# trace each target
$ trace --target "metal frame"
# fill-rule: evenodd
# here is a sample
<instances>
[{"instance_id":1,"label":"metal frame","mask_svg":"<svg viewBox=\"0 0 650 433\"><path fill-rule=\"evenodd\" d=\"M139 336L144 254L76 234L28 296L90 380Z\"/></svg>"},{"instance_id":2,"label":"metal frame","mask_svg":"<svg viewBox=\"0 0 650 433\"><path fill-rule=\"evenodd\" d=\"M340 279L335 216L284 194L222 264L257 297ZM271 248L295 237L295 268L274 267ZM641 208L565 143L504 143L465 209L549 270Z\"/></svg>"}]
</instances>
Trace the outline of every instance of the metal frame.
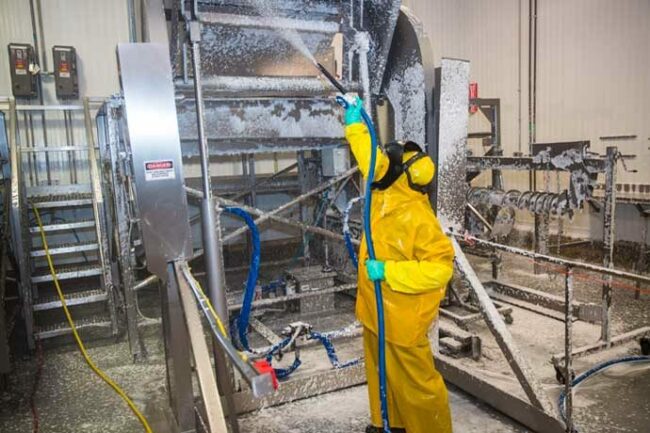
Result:
<instances>
[{"instance_id":1,"label":"metal frame","mask_svg":"<svg viewBox=\"0 0 650 433\"><path fill-rule=\"evenodd\" d=\"M109 266L106 261L107 240L104 234L105 218L94 144L94 137L90 114L91 98L85 98L82 106L56 105L17 105L11 97L8 101L8 111L12 119L9 128L12 172L12 211L11 216L13 249L19 264L20 281L19 285L22 300L28 347L32 351L35 347L34 338L47 338L66 334L71 331L64 322L56 326L35 330L34 312L61 308L61 303L39 295L38 284L52 280L50 274L37 274L32 258L43 257L45 251L32 245L32 235L39 233L38 228L30 227L29 216L31 210L28 205L43 209L62 210L73 207L91 206L93 221L47 225L43 230L54 231L75 230L79 228L95 228L95 242L52 247L51 254L83 254L87 251L97 251L98 264L69 270L65 265L59 267L58 276L60 280L99 276L99 288L106 296L97 296L96 289L73 294L75 305L106 301L108 320L97 319L81 320L83 327L110 327L112 336L118 335L118 328L115 295ZM29 173L34 176L29 182L37 181L38 164L35 151L43 152L47 155L52 152L62 152L69 156L81 151L87 152L90 186L79 184L76 174L70 178L73 184L52 186L49 159L45 158L45 167L47 174L47 185L27 186L24 178L22 157L26 154ZM72 111L82 112L84 116L84 126L87 142L85 146L71 146L55 147L47 145L47 127L49 122L45 112L63 112L66 128ZM41 147L35 146L31 113L35 111L42 115L42 132L45 145ZM27 148L18 142L20 134L17 123L20 111L25 113ZM66 141L71 139L70 131L66 130ZM72 160L68 160L69 167L73 167Z\"/></svg>"},{"instance_id":2,"label":"metal frame","mask_svg":"<svg viewBox=\"0 0 650 433\"><path fill-rule=\"evenodd\" d=\"M99 255L99 262L101 269L101 287L108 295L108 306L112 327L112 332L115 337L118 333L118 329L116 307L115 291L112 279L112 275L110 263L108 260L108 238L105 234L106 222L104 203L97 157L95 151L95 140L93 124L90 109L90 102L88 98L83 98L83 105L84 121L88 151L88 161L89 165L92 189L92 205L95 222L95 226L96 242L99 247L98 251Z\"/></svg>"},{"instance_id":3,"label":"metal frame","mask_svg":"<svg viewBox=\"0 0 650 433\"><path fill-rule=\"evenodd\" d=\"M470 237L469 240L477 244L505 252L530 258L562 266L566 270L563 272L565 279L564 308L565 338L565 348L563 354L555 354L550 358L556 369L559 378L563 380L567 397L566 403L567 425L567 431L571 432L572 424L572 387L569 378L573 377L572 362L574 358L593 354L619 344L625 343L644 336L650 335L650 326L643 327L597 343L577 348L573 348L572 333L572 326L574 314L573 309L575 304L573 298L573 277L575 269L581 269L602 274L610 278L615 276L646 284L650 283L650 277L614 269L613 266L604 267L582 262L545 255L505 245Z\"/></svg>"},{"instance_id":4,"label":"metal frame","mask_svg":"<svg viewBox=\"0 0 650 433\"><path fill-rule=\"evenodd\" d=\"M134 233L139 235L140 231L135 217L134 198L130 187L133 179L132 170L128 159L121 157L129 154L128 142L124 137L125 129L123 124L122 103L121 99L110 99L101 109L97 117L98 133L100 148L100 156L106 184L106 195L111 198L106 204L107 223L108 227L107 233L111 234L116 250L107 254L111 262L116 262L114 279L121 287L124 298L127 331L131 354L136 362L142 360L146 357L146 351L138 331L137 292L133 289L135 285L134 270L132 265L135 261L131 238Z\"/></svg>"}]
</instances>

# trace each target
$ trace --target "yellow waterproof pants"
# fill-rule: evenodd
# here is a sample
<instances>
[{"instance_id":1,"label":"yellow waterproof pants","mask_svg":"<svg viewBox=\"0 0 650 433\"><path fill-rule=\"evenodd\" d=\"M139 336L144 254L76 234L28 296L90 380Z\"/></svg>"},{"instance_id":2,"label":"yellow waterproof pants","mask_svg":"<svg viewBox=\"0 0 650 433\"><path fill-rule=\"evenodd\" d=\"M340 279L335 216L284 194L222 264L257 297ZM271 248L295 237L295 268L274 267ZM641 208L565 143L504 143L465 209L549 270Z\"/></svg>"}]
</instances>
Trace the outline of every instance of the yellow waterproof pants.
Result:
<instances>
[{"instance_id":1,"label":"yellow waterproof pants","mask_svg":"<svg viewBox=\"0 0 650 433\"><path fill-rule=\"evenodd\" d=\"M407 433L452 433L452 426L446 386L441 376L434 366L433 356L429 344L411 347L399 346L386 342L386 356L389 418L391 427L405 428ZM364 340L365 360L372 425L378 427L382 426L381 409L379 395L378 362L378 337L366 328L364 328Z\"/></svg>"}]
</instances>

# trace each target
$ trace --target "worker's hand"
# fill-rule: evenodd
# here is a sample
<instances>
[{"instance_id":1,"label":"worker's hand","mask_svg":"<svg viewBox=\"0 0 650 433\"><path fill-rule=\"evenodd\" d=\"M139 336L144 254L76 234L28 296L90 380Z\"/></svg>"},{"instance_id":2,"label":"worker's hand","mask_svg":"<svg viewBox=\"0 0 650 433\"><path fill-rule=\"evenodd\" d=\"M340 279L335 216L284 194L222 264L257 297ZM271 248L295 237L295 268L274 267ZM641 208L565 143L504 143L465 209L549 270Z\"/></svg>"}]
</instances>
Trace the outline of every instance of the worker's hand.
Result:
<instances>
[{"instance_id":1,"label":"worker's hand","mask_svg":"<svg viewBox=\"0 0 650 433\"><path fill-rule=\"evenodd\" d=\"M357 96L354 101L350 103L345 113L345 122L346 126L358 123L362 123L362 119L361 112L363 105L362 100Z\"/></svg>"},{"instance_id":2,"label":"worker's hand","mask_svg":"<svg viewBox=\"0 0 650 433\"><path fill-rule=\"evenodd\" d=\"M366 263L367 277L372 281L383 281L385 278L385 262L376 260L366 260L365 265Z\"/></svg>"}]
</instances>

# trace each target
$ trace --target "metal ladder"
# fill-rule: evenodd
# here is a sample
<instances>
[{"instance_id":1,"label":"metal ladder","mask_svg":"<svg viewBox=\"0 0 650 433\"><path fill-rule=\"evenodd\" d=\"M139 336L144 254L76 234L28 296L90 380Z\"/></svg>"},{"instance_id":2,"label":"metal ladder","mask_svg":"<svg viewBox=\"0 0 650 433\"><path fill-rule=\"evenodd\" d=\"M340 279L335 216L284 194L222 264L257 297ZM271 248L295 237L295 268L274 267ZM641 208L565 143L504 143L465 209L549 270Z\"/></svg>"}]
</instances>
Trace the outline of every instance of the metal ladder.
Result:
<instances>
[{"instance_id":1,"label":"metal ladder","mask_svg":"<svg viewBox=\"0 0 650 433\"><path fill-rule=\"evenodd\" d=\"M81 105L17 105L14 99L9 99L9 142L11 153L12 230L14 246L21 276L20 287L29 348L35 348L35 341L69 334L71 330L65 319L46 260L46 253L41 242L40 230L35 220L34 207L41 213L51 256L68 306L71 310L78 329L105 328L115 337L118 332L115 292L112 281L111 266L108 260L108 243L105 234L105 218L101 185L97 162L90 103L86 97ZM75 144L75 113L82 113L86 144ZM54 114L64 115L65 139L61 133L61 128L48 128L61 119L47 118ZM48 145L48 139L57 134L65 141L63 146ZM35 137L35 118L41 120L40 138ZM21 128L19 124L21 114L23 120ZM62 183L64 177L70 181Z\"/></svg>"}]
</instances>

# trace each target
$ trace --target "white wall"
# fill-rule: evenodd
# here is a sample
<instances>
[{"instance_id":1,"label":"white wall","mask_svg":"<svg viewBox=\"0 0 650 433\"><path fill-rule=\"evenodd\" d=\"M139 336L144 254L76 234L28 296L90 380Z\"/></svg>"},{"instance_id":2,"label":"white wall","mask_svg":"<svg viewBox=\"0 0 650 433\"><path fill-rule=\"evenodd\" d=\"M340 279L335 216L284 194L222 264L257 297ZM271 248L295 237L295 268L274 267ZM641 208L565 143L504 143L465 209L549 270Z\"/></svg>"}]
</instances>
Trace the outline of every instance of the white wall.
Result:
<instances>
[{"instance_id":1,"label":"white wall","mask_svg":"<svg viewBox=\"0 0 650 433\"><path fill-rule=\"evenodd\" d=\"M539 0L538 5L538 35L537 142L590 140L593 151L603 153L607 145L616 145L625 153L637 154L638 158L627 165L639 169L639 173L625 173L619 164L618 183L650 184L650 173L644 169L650 162L650 117L646 106L650 96L650 2L646 0ZM528 145L528 0L403 0L404 5L410 7L422 21L431 39L436 61L442 57L464 58L471 61L471 80L479 82L480 96L501 98L502 144L507 155L517 151L527 152ZM634 210L625 205L618 214L619 239L637 240L643 223ZM585 209L568 225L575 236L600 236L601 228L598 216ZM512 173L506 177L506 188L528 189L528 173L518 175ZM636 140L605 144L598 138L602 136L636 134ZM470 121L470 131L486 130L483 122L475 114ZM517 219L525 225L531 222L530 215L522 214ZM556 189L554 174L551 178L551 191ZM473 143L472 148L477 150L481 147Z\"/></svg>"},{"instance_id":2,"label":"white wall","mask_svg":"<svg viewBox=\"0 0 650 433\"><path fill-rule=\"evenodd\" d=\"M128 42L127 0L41 0L43 19L43 35L39 35L45 43L48 69L52 69L51 46L56 45L71 45L76 48L80 75L80 92L82 96L109 96L119 90L115 49L118 42ZM29 0L0 0L0 46L6 47L8 43L13 42L33 44ZM11 95L11 90L7 54L0 55L0 95ZM44 84L46 101L54 101L53 77L44 77Z\"/></svg>"}]
</instances>

